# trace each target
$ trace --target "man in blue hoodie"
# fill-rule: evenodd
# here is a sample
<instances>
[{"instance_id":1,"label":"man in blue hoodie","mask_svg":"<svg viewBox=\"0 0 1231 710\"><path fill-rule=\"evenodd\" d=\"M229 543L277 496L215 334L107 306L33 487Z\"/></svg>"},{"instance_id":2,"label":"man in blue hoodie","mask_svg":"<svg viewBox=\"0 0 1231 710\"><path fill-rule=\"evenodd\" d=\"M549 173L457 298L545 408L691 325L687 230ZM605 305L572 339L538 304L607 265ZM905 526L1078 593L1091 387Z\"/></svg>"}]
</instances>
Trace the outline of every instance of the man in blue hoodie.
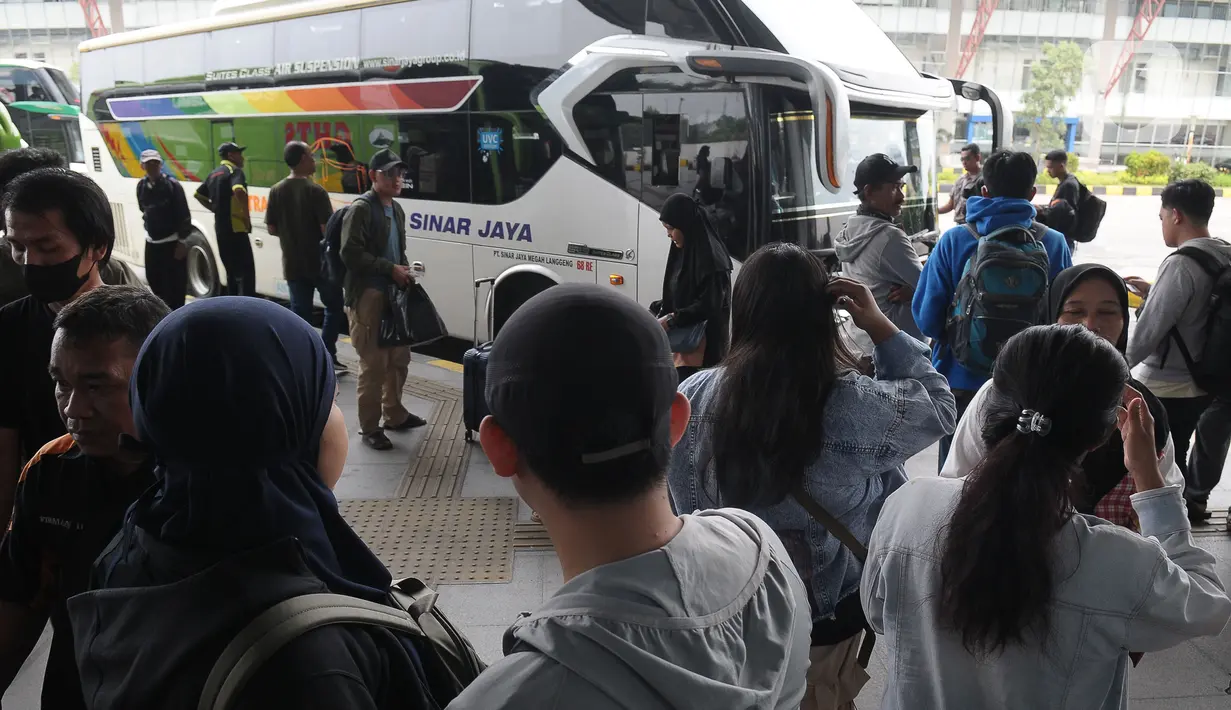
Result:
<instances>
[{"instance_id":1,"label":"man in blue hoodie","mask_svg":"<svg viewBox=\"0 0 1231 710\"><path fill-rule=\"evenodd\" d=\"M688 398L676 392L676 376L665 332L648 312L617 292L592 285L566 284L551 288L525 303L501 329L489 356L486 397L491 413L480 425L480 441L497 474L511 479L522 498L540 514L559 556L565 584L536 612L516 622L505 635L505 654L449 705L449 710L534 710L549 708L595 710L667 710L675 708L762 710L796 710L804 697L812 626L809 596L777 535L755 515L731 508L676 515L668 494L666 469L673 444L683 436L691 416ZM577 348L594 356L582 363L574 356Z\"/></svg>"},{"instance_id":2,"label":"man in blue hoodie","mask_svg":"<svg viewBox=\"0 0 1231 710\"><path fill-rule=\"evenodd\" d=\"M968 370L957 361L947 340L946 326L951 314L957 288L966 265L975 252L978 242L965 225L957 225L944 233L926 262L912 301L912 312L921 332L932 339L933 364L937 371L946 376L957 403L957 415L959 420L970 401L988 377ZM981 195L969 198L966 204L966 220L982 237L1010 224L1032 228L1036 212L1031 202L1036 193L1034 185L1038 170L1034 160L1028 153L1000 150L988 158L983 167L984 184ZM1063 235L1048 227L1042 239L1049 261L1049 283L1062 270L1072 265L1071 253ZM943 468L952 436L941 439L938 465Z\"/></svg>"}]
</instances>

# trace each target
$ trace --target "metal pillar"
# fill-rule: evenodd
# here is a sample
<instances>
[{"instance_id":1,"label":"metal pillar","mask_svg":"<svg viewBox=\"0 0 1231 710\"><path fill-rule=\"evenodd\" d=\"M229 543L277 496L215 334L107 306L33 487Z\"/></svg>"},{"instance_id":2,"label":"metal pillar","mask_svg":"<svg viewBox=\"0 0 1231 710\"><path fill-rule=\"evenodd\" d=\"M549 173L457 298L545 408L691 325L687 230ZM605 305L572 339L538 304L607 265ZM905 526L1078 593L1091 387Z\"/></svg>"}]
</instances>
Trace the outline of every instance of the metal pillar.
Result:
<instances>
[{"instance_id":1,"label":"metal pillar","mask_svg":"<svg viewBox=\"0 0 1231 710\"><path fill-rule=\"evenodd\" d=\"M945 46L946 58L945 66L946 76L957 76L958 68L961 62L962 46L962 36L961 31L964 6L963 0L951 0L950 5L949 28Z\"/></svg>"},{"instance_id":2,"label":"metal pillar","mask_svg":"<svg viewBox=\"0 0 1231 710\"><path fill-rule=\"evenodd\" d=\"M125 28L123 14L123 0L108 0L110 12L111 26L111 33L117 33L124 32Z\"/></svg>"},{"instance_id":3,"label":"metal pillar","mask_svg":"<svg viewBox=\"0 0 1231 710\"><path fill-rule=\"evenodd\" d=\"M1102 40L1097 48L1095 59L1098 63L1098 76L1100 81L1109 78L1112 70L1112 51L1121 0L1106 0ZM1101 159L1101 152L1106 121L1106 112L1107 94L1099 92L1095 97L1095 106L1089 128L1089 137L1090 153L1097 165Z\"/></svg>"}]
</instances>

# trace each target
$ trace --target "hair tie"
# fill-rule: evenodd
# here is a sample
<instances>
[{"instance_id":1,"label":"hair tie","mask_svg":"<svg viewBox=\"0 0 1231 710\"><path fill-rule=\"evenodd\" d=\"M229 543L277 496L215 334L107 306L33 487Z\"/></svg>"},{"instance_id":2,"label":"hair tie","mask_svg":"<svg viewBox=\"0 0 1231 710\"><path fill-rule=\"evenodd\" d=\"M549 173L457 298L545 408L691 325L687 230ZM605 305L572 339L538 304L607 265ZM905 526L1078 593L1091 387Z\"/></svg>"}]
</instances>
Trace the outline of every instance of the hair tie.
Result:
<instances>
[{"instance_id":1,"label":"hair tie","mask_svg":"<svg viewBox=\"0 0 1231 710\"><path fill-rule=\"evenodd\" d=\"M1017 429L1020 433L1025 434L1037 433L1040 436L1045 436L1051 431L1052 423L1051 419L1045 415L1032 409L1023 409L1017 425Z\"/></svg>"}]
</instances>

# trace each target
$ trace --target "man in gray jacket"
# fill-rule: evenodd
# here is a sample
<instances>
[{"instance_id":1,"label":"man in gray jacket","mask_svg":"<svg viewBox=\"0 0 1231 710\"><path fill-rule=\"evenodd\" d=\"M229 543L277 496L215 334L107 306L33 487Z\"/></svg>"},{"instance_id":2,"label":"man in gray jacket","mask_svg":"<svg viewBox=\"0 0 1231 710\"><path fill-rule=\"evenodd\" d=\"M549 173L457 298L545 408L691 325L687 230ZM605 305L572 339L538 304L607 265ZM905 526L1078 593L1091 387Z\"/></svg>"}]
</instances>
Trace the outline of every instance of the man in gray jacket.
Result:
<instances>
[{"instance_id":1,"label":"man in gray jacket","mask_svg":"<svg viewBox=\"0 0 1231 710\"><path fill-rule=\"evenodd\" d=\"M857 167L854 183L861 205L835 239L836 253L842 265L843 275L864 283L871 290L879 308L899 329L922 342L927 342L911 314L912 299L922 270L922 264L908 236L894 221L900 215L904 198L904 177L918 171L917 166L901 166L887 156L879 153L865 157Z\"/></svg>"},{"instance_id":2,"label":"man in gray jacket","mask_svg":"<svg viewBox=\"0 0 1231 710\"><path fill-rule=\"evenodd\" d=\"M812 624L808 594L778 537L764 522L747 512L727 508L676 516L664 475L671 450L689 425L690 404L676 389L676 376L666 335L654 318L630 299L594 285L564 284L549 289L523 304L500 331L489 356L486 397L491 413L480 426L480 441L497 475L511 479L521 497L540 514L559 556L565 584L539 609L517 621L505 635L505 657L486 671L449 705L450 710L485 710L559 708L594 710L665 710L679 708L782 710L798 708L804 695Z\"/></svg>"},{"instance_id":3,"label":"man in gray jacket","mask_svg":"<svg viewBox=\"0 0 1231 710\"><path fill-rule=\"evenodd\" d=\"M1231 402L1198 389L1179 350L1176 337L1181 338L1189 353L1199 354L1205 345L1207 320L1213 279L1193 258L1173 254L1162 261L1153 287L1141 277L1126 277L1126 282L1146 299L1138 313L1137 323L1128 343L1127 356L1136 378L1157 396L1166 409L1174 443L1176 463L1185 476L1185 497L1191 522L1200 523L1210 517L1206 509L1209 494L1219 483L1231 438ZM1183 180L1167 186L1162 193L1160 215L1164 242L1171 248L1190 247L1210 253L1223 264L1231 263L1231 245L1210 236L1208 225L1216 199L1213 188L1201 180ZM1189 444L1195 430L1196 442L1189 455Z\"/></svg>"}]
</instances>

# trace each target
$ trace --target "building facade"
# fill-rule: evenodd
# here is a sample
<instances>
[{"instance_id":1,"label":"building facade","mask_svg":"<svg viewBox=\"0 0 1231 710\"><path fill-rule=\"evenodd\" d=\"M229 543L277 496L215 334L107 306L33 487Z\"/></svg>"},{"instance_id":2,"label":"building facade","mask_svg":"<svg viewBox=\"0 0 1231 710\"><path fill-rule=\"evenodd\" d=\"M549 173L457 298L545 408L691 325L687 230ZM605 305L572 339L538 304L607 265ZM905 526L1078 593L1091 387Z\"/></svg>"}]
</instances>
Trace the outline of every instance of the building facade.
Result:
<instances>
[{"instance_id":1,"label":"building facade","mask_svg":"<svg viewBox=\"0 0 1231 710\"><path fill-rule=\"evenodd\" d=\"M995 7L962 77L992 87L1015 115L1019 112L1046 43L1072 41L1085 53L1082 87L1062 111L1066 147L1087 159L1097 155L1102 165L1121 164L1129 152L1156 149L1174 157L1231 165L1231 0L1165 0L1109 95L1104 98L1113 71L1125 53L1126 42L1142 10L1157 7L1157 0L857 0L919 70L940 76L956 76L982 4ZM81 4L72 0L0 0L0 56L55 64L77 81L77 45L91 36ZM208 16L214 4L211 0L124 0L123 25L130 30ZM953 153L967 141L991 142L988 111L959 100L951 125L940 126L942 153ZM112 27L110 6L100 1L99 14L108 28ZM1018 121L1014 141L1024 145L1028 126ZM780 0L785 2L822 2L826 0Z\"/></svg>"},{"instance_id":2,"label":"building facade","mask_svg":"<svg viewBox=\"0 0 1231 710\"><path fill-rule=\"evenodd\" d=\"M43 62L58 66L77 81L78 44L92 37L82 7L78 0L49 0L34 2L27 0L0 0L0 59L12 58ZM210 0L123 0L124 29L131 30L208 16L214 3ZM110 8L106 2L97 2L99 13L107 29L112 27Z\"/></svg>"},{"instance_id":3,"label":"building facade","mask_svg":"<svg viewBox=\"0 0 1231 710\"><path fill-rule=\"evenodd\" d=\"M984 0L983 6L996 6L987 18L985 31L962 78L990 86L1013 113L1019 112L1046 43L1070 41L1081 47L1085 57L1081 87L1057 118L1064 120L1067 147L1084 158L1082 168L1091 167L1096 154L1101 165L1121 164L1129 152L1157 149L1168 155L1215 164L1231 163L1231 12L1228 0L1166 0L1161 4L1147 0ZM922 72L955 77L979 14L980 0L857 0L863 8ZM968 105L958 109L951 132L952 145L987 136L986 116ZM1147 24L1137 15L1159 9L1133 54L1125 54L1126 40L1134 27ZM1021 144L1029 131L1019 120L1015 130L1015 142ZM1108 85L1123 57L1124 70L1109 93Z\"/></svg>"}]
</instances>

